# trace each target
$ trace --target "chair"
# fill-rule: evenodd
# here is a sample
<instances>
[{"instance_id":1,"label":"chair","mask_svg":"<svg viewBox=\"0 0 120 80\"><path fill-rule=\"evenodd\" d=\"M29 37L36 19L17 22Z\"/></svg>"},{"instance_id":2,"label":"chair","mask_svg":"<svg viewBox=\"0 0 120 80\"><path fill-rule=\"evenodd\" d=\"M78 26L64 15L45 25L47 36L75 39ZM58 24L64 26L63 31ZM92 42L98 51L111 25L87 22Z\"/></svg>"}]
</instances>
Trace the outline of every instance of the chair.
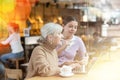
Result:
<instances>
[{"instance_id":1,"label":"chair","mask_svg":"<svg viewBox=\"0 0 120 80\"><path fill-rule=\"evenodd\" d=\"M22 74L23 76L23 74L21 69L13 69L5 68L5 80L9 79L7 78L19 80L23 78Z\"/></svg>"},{"instance_id":2,"label":"chair","mask_svg":"<svg viewBox=\"0 0 120 80\"><path fill-rule=\"evenodd\" d=\"M19 62L24 60L24 57L20 58L12 58L8 60L15 63L16 70L17 69L19 69Z\"/></svg>"},{"instance_id":3,"label":"chair","mask_svg":"<svg viewBox=\"0 0 120 80\"><path fill-rule=\"evenodd\" d=\"M23 73L23 78L25 78L27 73L27 71L28 63L24 63L20 65L22 69Z\"/></svg>"}]
</instances>

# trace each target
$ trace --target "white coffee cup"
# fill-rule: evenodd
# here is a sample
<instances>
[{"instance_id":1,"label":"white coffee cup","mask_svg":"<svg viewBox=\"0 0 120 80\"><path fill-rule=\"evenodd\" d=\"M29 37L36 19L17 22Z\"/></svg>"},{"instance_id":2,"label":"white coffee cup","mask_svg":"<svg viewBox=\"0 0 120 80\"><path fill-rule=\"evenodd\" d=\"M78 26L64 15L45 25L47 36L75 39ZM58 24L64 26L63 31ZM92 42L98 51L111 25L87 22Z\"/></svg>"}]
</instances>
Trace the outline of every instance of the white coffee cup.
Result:
<instances>
[{"instance_id":1,"label":"white coffee cup","mask_svg":"<svg viewBox=\"0 0 120 80\"><path fill-rule=\"evenodd\" d=\"M61 69L60 70L61 74L71 74L72 72L72 67L70 66L63 65Z\"/></svg>"},{"instance_id":2,"label":"white coffee cup","mask_svg":"<svg viewBox=\"0 0 120 80\"><path fill-rule=\"evenodd\" d=\"M82 73L86 72L86 66L85 65L81 65L81 72L84 72Z\"/></svg>"}]
</instances>

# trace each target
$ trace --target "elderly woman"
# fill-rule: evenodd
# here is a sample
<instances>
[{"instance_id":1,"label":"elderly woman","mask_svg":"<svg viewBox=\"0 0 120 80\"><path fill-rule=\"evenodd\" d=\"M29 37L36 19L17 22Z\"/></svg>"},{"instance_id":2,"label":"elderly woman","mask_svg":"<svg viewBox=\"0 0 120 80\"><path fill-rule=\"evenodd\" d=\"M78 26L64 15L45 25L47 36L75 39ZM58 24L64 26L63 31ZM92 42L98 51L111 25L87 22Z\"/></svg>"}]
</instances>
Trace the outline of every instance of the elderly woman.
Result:
<instances>
[{"instance_id":1,"label":"elderly woman","mask_svg":"<svg viewBox=\"0 0 120 80\"><path fill-rule=\"evenodd\" d=\"M29 62L28 68L27 72L28 71L26 78L30 78L36 76L50 76L55 75L59 73L58 60L57 52L56 49L55 49L59 42L60 42L61 38L62 27L58 24L52 23L48 23L44 25L41 29L41 36L39 40L40 44L41 45L37 45L39 46L35 47L33 51Z\"/></svg>"}]
</instances>

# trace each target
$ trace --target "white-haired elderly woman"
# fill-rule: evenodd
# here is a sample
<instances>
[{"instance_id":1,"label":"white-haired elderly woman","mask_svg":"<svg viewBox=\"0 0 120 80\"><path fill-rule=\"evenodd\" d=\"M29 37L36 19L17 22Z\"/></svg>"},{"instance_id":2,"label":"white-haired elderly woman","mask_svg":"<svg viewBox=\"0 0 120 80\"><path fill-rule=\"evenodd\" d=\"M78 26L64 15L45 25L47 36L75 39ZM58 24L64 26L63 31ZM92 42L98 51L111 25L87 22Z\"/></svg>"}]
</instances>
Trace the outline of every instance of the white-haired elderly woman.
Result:
<instances>
[{"instance_id":1,"label":"white-haired elderly woman","mask_svg":"<svg viewBox=\"0 0 120 80\"><path fill-rule=\"evenodd\" d=\"M32 53L31 57L29 61L28 70L26 78L30 78L36 76L50 76L55 75L59 73L58 60L58 58L57 53L55 47L56 49L56 47L59 43L61 39L62 26L61 26L58 24L50 22L50 23L45 24L41 29L41 35L39 41L40 45L39 45L36 47L34 49Z\"/></svg>"}]
</instances>

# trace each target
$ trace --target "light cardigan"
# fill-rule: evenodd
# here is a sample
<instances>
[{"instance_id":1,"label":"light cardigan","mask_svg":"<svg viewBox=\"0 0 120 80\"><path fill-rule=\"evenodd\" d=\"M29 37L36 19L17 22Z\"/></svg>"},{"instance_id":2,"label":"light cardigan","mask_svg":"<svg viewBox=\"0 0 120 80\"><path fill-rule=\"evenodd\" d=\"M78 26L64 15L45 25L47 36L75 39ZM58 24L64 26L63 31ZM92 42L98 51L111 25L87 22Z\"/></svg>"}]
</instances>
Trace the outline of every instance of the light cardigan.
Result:
<instances>
[{"instance_id":1,"label":"light cardigan","mask_svg":"<svg viewBox=\"0 0 120 80\"><path fill-rule=\"evenodd\" d=\"M55 49L52 51L49 50L42 46L38 46L33 50L29 63L28 68L27 72L28 71L26 78L30 78L34 76L49 76L57 74L58 70L59 70L58 63L58 58L57 53Z\"/></svg>"}]
</instances>

